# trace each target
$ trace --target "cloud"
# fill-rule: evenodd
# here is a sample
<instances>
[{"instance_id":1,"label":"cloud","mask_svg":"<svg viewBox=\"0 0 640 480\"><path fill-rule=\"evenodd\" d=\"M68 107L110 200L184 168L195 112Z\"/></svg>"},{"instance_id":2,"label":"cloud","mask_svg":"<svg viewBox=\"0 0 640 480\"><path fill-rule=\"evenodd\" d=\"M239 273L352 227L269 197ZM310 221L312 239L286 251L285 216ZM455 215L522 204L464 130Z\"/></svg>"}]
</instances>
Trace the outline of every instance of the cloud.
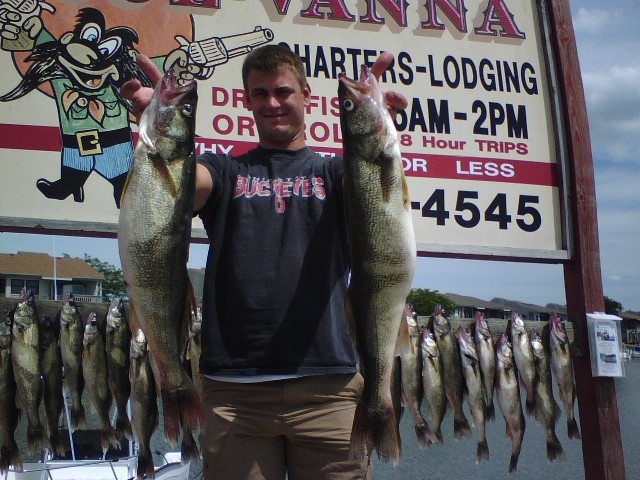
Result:
<instances>
[{"instance_id":1,"label":"cloud","mask_svg":"<svg viewBox=\"0 0 640 480\"><path fill-rule=\"evenodd\" d=\"M579 8L576 15L573 18L573 24L576 34L584 32L589 33L595 33L601 31L606 30L611 23L613 16L613 12L609 10L583 8Z\"/></svg>"}]
</instances>

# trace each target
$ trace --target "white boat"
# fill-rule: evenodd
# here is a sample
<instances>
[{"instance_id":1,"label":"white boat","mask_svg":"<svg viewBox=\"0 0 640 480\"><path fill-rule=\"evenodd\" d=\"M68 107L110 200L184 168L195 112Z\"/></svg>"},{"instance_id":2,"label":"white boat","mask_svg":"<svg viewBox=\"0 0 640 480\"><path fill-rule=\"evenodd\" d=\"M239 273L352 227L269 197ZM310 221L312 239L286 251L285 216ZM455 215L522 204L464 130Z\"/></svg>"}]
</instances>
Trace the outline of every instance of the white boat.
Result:
<instances>
[{"instance_id":1,"label":"white boat","mask_svg":"<svg viewBox=\"0 0 640 480\"><path fill-rule=\"evenodd\" d=\"M23 472L16 472L11 470L1 479L17 480L127 480L136 478L137 456L130 456L125 458L98 460L55 460L33 463L24 463ZM181 452L167 452L164 456L166 463L156 467L155 480L187 480L189 476L189 464L181 464Z\"/></svg>"}]
</instances>

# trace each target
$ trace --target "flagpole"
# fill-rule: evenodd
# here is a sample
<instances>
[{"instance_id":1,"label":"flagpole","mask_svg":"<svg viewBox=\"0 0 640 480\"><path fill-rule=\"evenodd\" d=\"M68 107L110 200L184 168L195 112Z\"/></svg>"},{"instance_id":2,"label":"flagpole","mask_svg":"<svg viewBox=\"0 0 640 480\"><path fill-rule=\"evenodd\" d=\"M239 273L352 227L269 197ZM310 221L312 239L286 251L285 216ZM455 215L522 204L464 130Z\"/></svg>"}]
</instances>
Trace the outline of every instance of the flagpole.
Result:
<instances>
[{"instance_id":1,"label":"flagpole","mask_svg":"<svg viewBox=\"0 0 640 480\"><path fill-rule=\"evenodd\" d=\"M56 245L55 236L53 236L53 259L54 281L54 300L58 301L57 288L57 264L56 249Z\"/></svg>"}]
</instances>

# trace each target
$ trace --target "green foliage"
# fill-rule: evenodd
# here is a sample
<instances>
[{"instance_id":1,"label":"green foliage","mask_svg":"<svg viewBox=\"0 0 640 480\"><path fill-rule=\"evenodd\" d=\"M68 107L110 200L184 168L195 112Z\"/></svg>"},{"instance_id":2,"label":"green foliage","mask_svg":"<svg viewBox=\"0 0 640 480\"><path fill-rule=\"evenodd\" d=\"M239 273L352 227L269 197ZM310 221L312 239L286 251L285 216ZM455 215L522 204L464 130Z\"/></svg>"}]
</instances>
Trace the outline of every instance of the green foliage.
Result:
<instances>
[{"instance_id":1,"label":"green foliage","mask_svg":"<svg viewBox=\"0 0 640 480\"><path fill-rule=\"evenodd\" d=\"M103 299L109 301L114 297L119 297L124 299L128 299L128 294L125 285L123 272L115 266L106 262L102 261L85 253L84 258L85 262L89 264L98 271L102 273L105 277L103 284Z\"/></svg>"},{"instance_id":2,"label":"green foliage","mask_svg":"<svg viewBox=\"0 0 640 480\"><path fill-rule=\"evenodd\" d=\"M411 302L416 312L420 316L429 316L433 314L436 306L438 304L442 305L446 314L450 316L457 307L457 305L444 295L435 290L418 288L416 289L412 289L407 300Z\"/></svg>"},{"instance_id":3,"label":"green foliage","mask_svg":"<svg viewBox=\"0 0 640 480\"><path fill-rule=\"evenodd\" d=\"M604 298L605 309L605 313L617 315L619 313L623 310L623 307L621 303L615 300L611 299L605 295Z\"/></svg>"}]
</instances>

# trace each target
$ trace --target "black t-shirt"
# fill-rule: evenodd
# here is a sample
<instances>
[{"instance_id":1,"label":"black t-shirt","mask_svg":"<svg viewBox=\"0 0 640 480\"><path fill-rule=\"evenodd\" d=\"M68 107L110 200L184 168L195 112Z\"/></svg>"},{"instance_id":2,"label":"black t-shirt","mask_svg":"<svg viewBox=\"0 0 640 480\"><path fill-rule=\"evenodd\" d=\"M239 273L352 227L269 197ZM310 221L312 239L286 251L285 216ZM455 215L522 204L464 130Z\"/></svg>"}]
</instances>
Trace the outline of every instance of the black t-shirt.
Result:
<instances>
[{"instance_id":1,"label":"black t-shirt","mask_svg":"<svg viewBox=\"0 0 640 480\"><path fill-rule=\"evenodd\" d=\"M203 374L221 376L341 373L355 372L357 359L345 318L345 302L349 266L343 203L341 157L325 158L306 147L297 151L269 150L259 147L240 157L204 154L198 160L210 170L214 183L214 191L204 208L199 212L211 243L205 277L201 370Z\"/></svg>"}]
</instances>

